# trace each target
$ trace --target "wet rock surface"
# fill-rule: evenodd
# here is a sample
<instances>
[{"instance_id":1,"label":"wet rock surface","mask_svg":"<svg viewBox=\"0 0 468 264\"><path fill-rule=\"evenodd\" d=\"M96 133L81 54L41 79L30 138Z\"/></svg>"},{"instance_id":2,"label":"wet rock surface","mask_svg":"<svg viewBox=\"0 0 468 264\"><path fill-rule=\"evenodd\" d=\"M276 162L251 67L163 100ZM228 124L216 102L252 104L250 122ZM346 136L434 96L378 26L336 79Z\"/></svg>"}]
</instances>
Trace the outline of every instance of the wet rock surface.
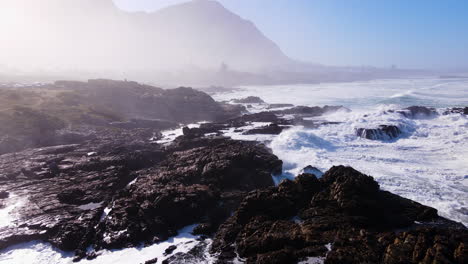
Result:
<instances>
[{"instance_id":1,"label":"wet rock surface","mask_svg":"<svg viewBox=\"0 0 468 264\"><path fill-rule=\"evenodd\" d=\"M162 148L158 145L151 144L135 135L121 135L109 134L108 138L104 137L79 145L69 145L30 150L1 156L0 167L2 188L24 198L26 202L17 209L21 212L19 218L14 220L12 226L0 228L0 248L27 241L40 239L49 242L63 250L70 251L76 250L77 258L92 257L84 250L92 244L96 250L103 248L121 248L138 245L143 242L152 243L164 240L177 234L177 230L189 224L199 223L212 229L204 229L205 233L214 232L249 191L274 185L270 174L280 172L282 163L263 146L253 143L234 141L224 138L212 139L206 138L200 139L180 138L170 147Z\"/></svg>"},{"instance_id":2,"label":"wet rock surface","mask_svg":"<svg viewBox=\"0 0 468 264\"><path fill-rule=\"evenodd\" d=\"M299 175L294 181L284 181L278 186L252 192L245 198L233 215L220 227L215 236L211 251L220 254L218 263L229 263L237 253L249 263L296 263L309 257L322 257L326 263L463 263L467 256L465 246L468 241L468 231L464 226L439 217L435 209L428 207L379 189L378 185L372 178L348 167L339 166L331 169L319 179L310 174Z\"/></svg>"},{"instance_id":3,"label":"wet rock surface","mask_svg":"<svg viewBox=\"0 0 468 264\"><path fill-rule=\"evenodd\" d=\"M392 125L381 125L377 128L360 128L356 129L356 135L362 138L373 140L389 140L398 138L402 133L402 132L398 126Z\"/></svg>"},{"instance_id":4,"label":"wet rock surface","mask_svg":"<svg viewBox=\"0 0 468 264\"><path fill-rule=\"evenodd\" d=\"M54 124L54 131L44 130L40 142L58 146L20 150L34 145L22 146L22 138L6 136L0 139L0 153L17 152L0 156L0 208L16 204L15 217L9 226L0 227L0 249L25 241L42 240L66 251L75 251L76 260L97 258L101 249L118 249L158 243L176 235L180 228L196 224L192 234L199 236L189 251L180 252L183 244L172 245L165 250L162 263L202 263L208 260L227 264L243 259L248 263L296 263L313 257L328 263L467 263L467 227L437 216L437 210L381 190L373 178L348 167L334 167L324 174L314 166L307 166L294 181L286 180L275 188L271 174L281 174L282 162L261 143L230 140L222 136L224 131L231 130L245 135L278 134L291 125L300 125L311 128L334 124L321 118L326 113L349 110L339 106L311 107L282 104L270 105L266 109L289 107L291 109L245 114L244 106L217 103L205 94L189 88L165 90L131 82L117 82L106 80L93 80L88 82L56 82L55 86L85 93L87 98L111 107L114 102L119 102L118 112L130 111L124 120L105 114L97 118L94 113L83 118L89 126L68 130L50 116L24 110L29 115L39 117L40 124ZM396 139L402 132L398 126L383 125L373 129L357 128L356 134L366 139L379 140ZM177 127L179 122L190 123L203 120L214 121L195 128L183 127L183 135L168 145L158 145L156 140L162 136L161 130ZM408 118L428 118L435 114L432 108L413 106L398 112ZM263 104L260 98L246 98L240 103ZM452 108L449 113L466 113L466 108ZM90 87L97 88L96 94L88 94ZM157 258L146 263L158 263Z\"/></svg>"},{"instance_id":5,"label":"wet rock surface","mask_svg":"<svg viewBox=\"0 0 468 264\"><path fill-rule=\"evenodd\" d=\"M446 115L452 113L457 113L461 114L468 115L468 107L458 107L454 108L451 108L446 110L443 114Z\"/></svg>"},{"instance_id":6,"label":"wet rock surface","mask_svg":"<svg viewBox=\"0 0 468 264\"><path fill-rule=\"evenodd\" d=\"M283 131L284 127L277 124L272 124L265 126L249 130L248 130L242 134L248 135L257 134L268 134L277 135L281 133Z\"/></svg>"},{"instance_id":7,"label":"wet rock surface","mask_svg":"<svg viewBox=\"0 0 468 264\"><path fill-rule=\"evenodd\" d=\"M98 230L98 235L103 237L103 247L112 248L119 248L129 243L135 245L143 241L150 243L165 240L179 229L183 227L197 222L204 226L212 226L212 231L235 209L240 201L249 191L274 185L270 174L281 170L282 163L265 149L254 144L224 139L217 141L209 141L210 146L198 147L186 150L179 150L171 154L154 169L146 172L144 176L140 176L134 184L114 197L112 209L107 217L102 221ZM122 230L127 230L124 234L118 232Z\"/></svg>"},{"instance_id":8,"label":"wet rock surface","mask_svg":"<svg viewBox=\"0 0 468 264\"><path fill-rule=\"evenodd\" d=\"M433 108L422 106L413 106L406 108L403 111L399 111L399 113L408 118L414 119L423 118L428 118L433 117L438 115L437 111Z\"/></svg>"},{"instance_id":9,"label":"wet rock surface","mask_svg":"<svg viewBox=\"0 0 468 264\"><path fill-rule=\"evenodd\" d=\"M165 156L164 152L157 146L149 144L135 132L131 133L117 134L109 131L105 133L101 131L100 137L84 144L66 145L28 150L22 152L0 156L0 177L1 189L22 198L22 202L17 209L19 217L13 220L12 225L8 227L0 227L0 248L24 241L39 239L44 239L65 250L75 250L92 235L92 225L98 222L104 208L111 200L114 193L123 188L137 176L137 171L154 165Z\"/></svg>"}]
</instances>

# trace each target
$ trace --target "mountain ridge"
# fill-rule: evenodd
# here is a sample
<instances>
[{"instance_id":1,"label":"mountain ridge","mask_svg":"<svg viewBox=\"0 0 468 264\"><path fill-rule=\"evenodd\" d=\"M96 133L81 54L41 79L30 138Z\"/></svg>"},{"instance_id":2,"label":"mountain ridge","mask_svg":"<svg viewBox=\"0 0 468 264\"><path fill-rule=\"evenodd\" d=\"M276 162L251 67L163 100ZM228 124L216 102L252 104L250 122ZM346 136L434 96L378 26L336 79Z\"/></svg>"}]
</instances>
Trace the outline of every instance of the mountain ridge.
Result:
<instances>
[{"instance_id":1,"label":"mountain ridge","mask_svg":"<svg viewBox=\"0 0 468 264\"><path fill-rule=\"evenodd\" d=\"M12 23L21 26L19 32L13 34L9 44L2 44L11 54L0 54L0 59L8 64L16 67L32 65L67 69L94 70L142 71L161 70L179 70L193 67L201 69L215 70L226 64L230 69L253 72L264 70L293 63L272 40L268 39L252 22L244 19L225 8L218 1L192 1L167 7L150 13L138 12L127 12L118 8L112 0L47 0L28 5L29 0L21 0L12 4L12 0L8 0L0 6L13 8L13 12L25 12L26 19L21 21L13 19ZM54 39L54 43L15 47L15 42L42 42ZM25 55L29 59L22 61L14 60L15 55Z\"/></svg>"}]
</instances>

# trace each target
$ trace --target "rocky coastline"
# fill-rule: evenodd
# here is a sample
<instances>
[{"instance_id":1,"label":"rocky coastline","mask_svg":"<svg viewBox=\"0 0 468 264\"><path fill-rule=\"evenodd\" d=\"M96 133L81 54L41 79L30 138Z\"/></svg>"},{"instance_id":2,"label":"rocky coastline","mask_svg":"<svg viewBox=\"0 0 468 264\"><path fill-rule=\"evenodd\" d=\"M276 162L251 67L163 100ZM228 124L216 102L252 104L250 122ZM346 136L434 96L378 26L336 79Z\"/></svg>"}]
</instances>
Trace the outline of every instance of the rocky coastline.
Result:
<instances>
[{"instance_id":1,"label":"rocky coastline","mask_svg":"<svg viewBox=\"0 0 468 264\"><path fill-rule=\"evenodd\" d=\"M338 106L313 107L281 105L266 112L248 113L243 105L219 103L204 93L188 88L164 90L135 83L99 80L86 82L59 82L41 89L73 93L78 91L82 96L75 110L101 103L120 117L90 115L76 120L68 116L52 123L59 124L41 135L43 141L30 141L32 134L15 137L14 130L3 132L2 136L20 141L27 137L30 143L14 148L2 141L3 150L0 154L0 208L14 207L15 216L8 225L0 225L0 250L19 243L37 240L47 242L64 251L74 251L76 260L97 258L103 249L118 249L158 243L176 235L180 228L196 224L193 232L202 238L187 252L173 253L177 245L166 249L164 263L203 263L205 255L200 252L210 252L219 263L468 263L468 230L464 225L439 216L437 210L383 190L373 178L349 167L336 166L323 173L310 166L293 180L284 180L277 186L271 177L282 173L282 162L264 143L233 140L223 135L228 128L243 134L278 134L294 125L311 126L334 125L320 118L327 113L351 110ZM358 128L355 135L371 140L396 140L403 133L398 126L383 124L376 128ZM426 107L411 107L395 111L407 118L430 118L438 113ZM170 143L158 143L163 131L199 121L209 121L192 128L184 127L180 136ZM28 106L28 110L39 114L39 127L59 117L38 107ZM259 98L238 99L238 103L266 103ZM452 108L446 112L466 114L466 108ZM159 263L154 258L146 263ZM248 127L253 123L261 123L256 127Z\"/></svg>"}]
</instances>

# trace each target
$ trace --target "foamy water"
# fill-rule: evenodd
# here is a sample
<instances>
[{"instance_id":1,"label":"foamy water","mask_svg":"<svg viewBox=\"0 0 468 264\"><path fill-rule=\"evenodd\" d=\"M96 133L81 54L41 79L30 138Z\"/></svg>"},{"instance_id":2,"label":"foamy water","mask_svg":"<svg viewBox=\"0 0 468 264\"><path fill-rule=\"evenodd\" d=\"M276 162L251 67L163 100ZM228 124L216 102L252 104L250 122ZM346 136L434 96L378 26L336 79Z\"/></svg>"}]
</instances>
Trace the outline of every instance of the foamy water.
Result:
<instances>
[{"instance_id":1,"label":"foamy water","mask_svg":"<svg viewBox=\"0 0 468 264\"><path fill-rule=\"evenodd\" d=\"M342 105L353 110L349 113L341 112L329 115L324 119L340 122L342 124L323 126L317 129L297 127L287 130L278 136L270 136L270 146L275 154L285 162L283 178L290 178L299 173L308 164L325 171L334 165L349 165L364 173L374 176L382 188L438 209L441 215L468 224L468 120L465 115L457 114L441 115L431 119L413 120L405 118L399 114L386 112L390 109L399 109L413 105L420 105L438 108L442 112L444 107L468 106L468 79L415 79L413 80L381 80L364 82L308 85L294 85L247 87L235 92L215 95L216 100L227 100L249 96L259 96L268 103L288 103L307 106ZM384 124L398 125L403 131L402 137L392 141L372 141L355 136L355 128L373 128ZM257 136L245 136L231 135L235 138L255 140ZM255 111L262 111L261 106L256 106Z\"/></svg>"},{"instance_id":2,"label":"foamy water","mask_svg":"<svg viewBox=\"0 0 468 264\"><path fill-rule=\"evenodd\" d=\"M187 252L197 244L200 237L190 234L195 226L193 225L180 230L178 235L164 242L158 243L148 247L132 248L128 248L120 250L104 251L98 252L98 258L91 260L84 260L77 262L73 262L73 253L60 251L52 246L48 243L43 243L39 241L34 241L13 246L3 251L0 255L0 264L41 264L45 263L52 264L69 264L73 263L88 264L106 264L111 263L115 264L142 263L151 259L158 258L157 264L161 264L164 259L181 252ZM173 245L178 247L170 254L164 256L165 249ZM206 263L214 263L214 259L205 251L206 259ZM212 240L207 240L208 246Z\"/></svg>"}]
</instances>

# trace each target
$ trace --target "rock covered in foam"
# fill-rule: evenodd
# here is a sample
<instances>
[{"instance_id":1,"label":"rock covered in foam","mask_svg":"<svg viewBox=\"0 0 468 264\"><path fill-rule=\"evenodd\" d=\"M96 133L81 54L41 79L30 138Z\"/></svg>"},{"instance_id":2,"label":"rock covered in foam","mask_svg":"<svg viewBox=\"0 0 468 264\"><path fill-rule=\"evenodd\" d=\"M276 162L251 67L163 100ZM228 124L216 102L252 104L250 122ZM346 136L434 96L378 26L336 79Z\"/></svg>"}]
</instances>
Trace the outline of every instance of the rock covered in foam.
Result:
<instances>
[{"instance_id":1,"label":"rock covered in foam","mask_svg":"<svg viewBox=\"0 0 468 264\"><path fill-rule=\"evenodd\" d=\"M408 118L414 119L427 118L433 117L437 115L438 115L437 111L433 108L422 106L411 106L407 108L406 107L403 111L399 111L397 112Z\"/></svg>"},{"instance_id":2,"label":"rock covered in foam","mask_svg":"<svg viewBox=\"0 0 468 264\"><path fill-rule=\"evenodd\" d=\"M445 110L443 114L445 115L453 113L463 114L464 115L468 115L468 107L463 107L465 108L459 107L454 107L456 108L452 108Z\"/></svg>"},{"instance_id":3,"label":"rock covered in foam","mask_svg":"<svg viewBox=\"0 0 468 264\"><path fill-rule=\"evenodd\" d=\"M402 132L398 126L392 125L381 125L377 128L360 128L356 129L356 135L362 138L373 140L389 140L397 138L402 134Z\"/></svg>"}]
</instances>

